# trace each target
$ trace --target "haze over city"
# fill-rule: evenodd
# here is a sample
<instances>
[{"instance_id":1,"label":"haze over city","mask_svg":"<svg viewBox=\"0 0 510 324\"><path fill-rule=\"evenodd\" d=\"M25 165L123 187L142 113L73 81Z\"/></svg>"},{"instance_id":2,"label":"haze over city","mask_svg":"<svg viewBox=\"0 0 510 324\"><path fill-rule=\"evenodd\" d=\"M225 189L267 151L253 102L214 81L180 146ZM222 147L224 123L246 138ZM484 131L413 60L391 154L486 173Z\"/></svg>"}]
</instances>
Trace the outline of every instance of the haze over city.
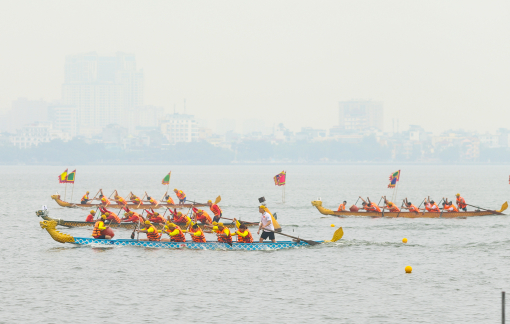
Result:
<instances>
[{"instance_id":1,"label":"haze over city","mask_svg":"<svg viewBox=\"0 0 510 324\"><path fill-rule=\"evenodd\" d=\"M239 124L247 118L265 119L269 125L283 123L294 132L303 127L328 128L336 125L338 102L359 99L385 102L385 130L392 130L392 119L399 118L401 130L414 123L434 132L460 128L488 132L503 126L509 116L506 92L509 86L509 37L508 2L448 1L432 1L425 3L398 1L322 2L282 1L241 2L233 1L154 2L108 1L69 2L63 1L17 1L4 3L0 17L2 52L2 69L0 107L3 112L10 111L12 102L20 97L50 101L60 99L64 80L64 62L67 55L96 52L101 56L114 56L116 52L135 54L138 68L144 71L144 104L182 110L185 97L188 112L209 120L232 118Z\"/></svg>"}]
</instances>

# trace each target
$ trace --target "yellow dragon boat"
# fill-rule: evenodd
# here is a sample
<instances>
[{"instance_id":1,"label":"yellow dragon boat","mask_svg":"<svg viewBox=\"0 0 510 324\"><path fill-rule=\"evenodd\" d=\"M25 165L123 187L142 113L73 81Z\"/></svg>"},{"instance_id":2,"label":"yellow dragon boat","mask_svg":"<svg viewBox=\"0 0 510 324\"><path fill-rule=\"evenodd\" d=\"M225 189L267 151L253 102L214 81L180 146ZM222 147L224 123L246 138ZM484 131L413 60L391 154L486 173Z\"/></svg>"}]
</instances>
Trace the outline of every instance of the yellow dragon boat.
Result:
<instances>
[{"instance_id":1,"label":"yellow dragon boat","mask_svg":"<svg viewBox=\"0 0 510 324\"><path fill-rule=\"evenodd\" d=\"M396 217L409 218L446 218L469 217L479 216L500 215L506 215L501 213L508 208L508 202L504 203L499 210L479 210L463 212L411 212L407 211L395 212L372 212L360 211L356 212L350 211L333 211L322 206L322 201L316 200L310 203L317 208L321 214L325 215L341 217L348 216L383 217L398 218Z\"/></svg>"}]
</instances>

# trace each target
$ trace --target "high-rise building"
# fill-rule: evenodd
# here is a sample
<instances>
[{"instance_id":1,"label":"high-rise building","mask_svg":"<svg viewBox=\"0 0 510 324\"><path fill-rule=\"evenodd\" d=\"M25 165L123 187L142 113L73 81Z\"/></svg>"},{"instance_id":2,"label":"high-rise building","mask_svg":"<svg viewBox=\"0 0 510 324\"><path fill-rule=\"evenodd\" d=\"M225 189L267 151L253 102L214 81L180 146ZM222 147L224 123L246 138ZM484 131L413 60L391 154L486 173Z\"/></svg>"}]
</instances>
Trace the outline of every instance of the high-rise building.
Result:
<instances>
[{"instance_id":1,"label":"high-rise building","mask_svg":"<svg viewBox=\"0 0 510 324\"><path fill-rule=\"evenodd\" d=\"M161 123L161 132L167 139L170 143L174 144L178 142L188 142L197 141L199 137L198 124L193 115L175 113L166 115L165 119Z\"/></svg>"},{"instance_id":2,"label":"high-rise building","mask_svg":"<svg viewBox=\"0 0 510 324\"><path fill-rule=\"evenodd\" d=\"M84 54L66 56L65 69L65 80L62 86L62 95L64 104L76 107L78 114L78 133L84 135L99 134L104 126L115 123L126 126L133 130L137 120L137 113L143 106L143 87L144 79L142 70L137 70L135 56L131 54L118 53L113 57L98 56L96 52Z\"/></svg>"},{"instance_id":3,"label":"high-rise building","mask_svg":"<svg viewBox=\"0 0 510 324\"><path fill-rule=\"evenodd\" d=\"M47 112L48 102L41 100L30 100L26 98L19 98L12 102L12 109L0 118L0 131L14 132L24 126L36 122L44 122L48 120Z\"/></svg>"},{"instance_id":4,"label":"high-rise building","mask_svg":"<svg viewBox=\"0 0 510 324\"><path fill-rule=\"evenodd\" d=\"M68 133L71 137L75 137L78 133L78 112L77 108L73 106L55 104L48 106L48 120L53 123L53 128Z\"/></svg>"},{"instance_id":5,"label":"high-rise building","mask_svg":"<svg viewBox=\"0 0 510 324\"><path fill-rule=\"evenodd\" d=\"M361 131L373 129L377 129L383 131L383 102L365 101L346 101L339 103L339 126L348 131Z\"/></svg>"}]
</instances>

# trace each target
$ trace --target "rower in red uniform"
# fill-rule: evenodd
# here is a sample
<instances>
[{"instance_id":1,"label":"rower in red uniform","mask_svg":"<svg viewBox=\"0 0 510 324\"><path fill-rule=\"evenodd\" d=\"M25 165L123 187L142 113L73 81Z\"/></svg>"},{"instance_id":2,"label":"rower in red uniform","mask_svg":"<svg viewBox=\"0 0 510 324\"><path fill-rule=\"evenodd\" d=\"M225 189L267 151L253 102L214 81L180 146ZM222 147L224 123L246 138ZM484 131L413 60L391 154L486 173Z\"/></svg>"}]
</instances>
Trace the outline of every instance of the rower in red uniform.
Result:
<instances>
[{"instance_id":1,"label":"rower in red uniform","mask_svg":"<svg viewBox=\"0 0 510 324\"><path fill-rule=\"evenodd\" d=\"M104 214L107 216L107 220L111 221L110 222L110 225L113 222L120 224L121 222L119 217L115 213L111 212L108 212Z\"/></svg>"},{"instance_id":2,"label":"rower in red uniform","mask_svg":"<svg viewBox=\"0 0 510 324\"><path fill-rule=\"evenodd\" d=\"M456 196L456 202L458 209L458 210L462 210L466 212L467 210L467 205L465 201L465 199L460 196L460 193L457 193Z\"/></svg>"},{"instance_id":3,"label":"rower in red uniform","mask_svg":"<svg viewBox=\"0 0 510 324\"><path fill-rule=\"evenodd\" d=\"M95 239L111 239L112 237L108 235L105 235L104 232L108 227L109 226L105 226L104 222L106 219L106 215L102 215L100 219L95 222L97 223L95 223L92 235Z\"/></svg>"},{"instance_id":4,"label":"rower in red uniform","mask_svg":"<svg viewBox=\"0 0 510 324\"><path fill-rule=\"evenodd\" d=\"M139 230L138 231L138 232L142 232L147 234L147 240L150 241L159 241L161 237L161 233L152 225L150 221L149 222L148 220L144 222L144 228Z\"/></svg>"},{"instance_id":5,"label":"rower in red uniform","mask_svg":"<svg viewBox=\"0 0 510 324\"><path fill-rule=\"evenodd\" d=\"M233 236L237 235L237 242L240 243L253 243L253 238L251 232L250 232L245 224L240 224L238 220L234 217L234 221L238 230L231 234Z\"/></svg>"},{"instance_id":6,"label":"rower in red uniform","mask_svg":"<svg viewBox=\"0 0 510 324\"><path fill-rule=\"evenodd\" d=\"M88 222L94 222L94 218L96 213L94 210L91 210L89 215L87 217L85 221Z\"/></svg>"},{"instance_id":7,"label":"rower in red uniform","mask_svg":"<svg viewBox=\"0 0 510 324\"><path fill-rule=\"evenodd\" d=\"M338 211L346 211L346 203L348 202L344 201L342 201L344 202L340 204L337 210Z\"/></svg>"},{"instance_id":8,"label":"rower in red uniform","mask_svg":"<svg viewBox=\"0 0 510 324\"><path fill-rule=\"evenodd\" d=\"M125 217L120 221L125 222L126 222L139 223L137 222L143 223L145 222L144 218L137 213L132 211L131 211L124 213Z\"/></svg>"},{"instance_id":9,"label":"rower in red uniform","mask_svg":"<svg viewBox=\"0 0 510 324\"><path fill-rule=\"evenodd\" d=\"M182 212L177 212L177 213L173 215L172 222L172 223L179 224L186 224L186 226L187 228L190 224L191 220L187 215L183 215Z\"/></svg>"},{"instance_id":10,"label":"rower in red uniform","mask_svg":"<svg viewBox=\"0 0 510 324\"><path fill-rule=\"evenodd\" d=\"M211 200L210 200L206 203L209 205L210 209L213 213L214 214L213 221L219 222L219 221L222 216L222 211L221 209L217 204L213 204Z\"/></svg>"},{"instance_id":11,"label":"rower in red uniform","mask_svg":"<svg viewBox=\"0 0 510 324\"><path fill-rule=\"evenodd\" d=\"M186 241L185 236L183 231L180 227L173 223L166 223L168 224L164 226L164 232L168 235L170 236L170 241L175 242L184 242Z\"/></svg>"},{"instance_id":12,"label":"rower in red uniform","mask_svg":"<svg viewBox=\"0 0 510 324\"><path fill-rule=\"evenodd\" d=\"M151 209L152 211L153 212L148 212L150 211L146 210L149 220L153 223L165 223L166 221L163 216L162 216L157 212Z\"/></svg>"},{"instance_id":13,"label":"rower in red uniform","mask_svg":"<svg viewBox=\"0 0 510 324\"><path fill-rule=\"evenodd\" d=\"M211 218L205 211L196 209L197 208L193 208L194 213L195 211L195 216L197 220L201 222L203 224L212 225L212 220Z\"/></svg>"}]
</instances>

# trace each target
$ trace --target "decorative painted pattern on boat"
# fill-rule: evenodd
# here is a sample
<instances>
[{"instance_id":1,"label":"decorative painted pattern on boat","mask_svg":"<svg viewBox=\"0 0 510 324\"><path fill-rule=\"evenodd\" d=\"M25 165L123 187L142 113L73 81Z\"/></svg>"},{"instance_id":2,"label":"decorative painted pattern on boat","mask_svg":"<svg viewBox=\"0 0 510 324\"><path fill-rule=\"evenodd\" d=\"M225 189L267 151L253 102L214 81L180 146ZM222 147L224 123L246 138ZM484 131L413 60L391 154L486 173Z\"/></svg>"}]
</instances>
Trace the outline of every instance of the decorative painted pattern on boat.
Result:
<instances>
[{"instance_id":1,"label":"decorative painted pattern on boat","mask_svg":"<svg viewBox=\"0 0 510 324\"><path fill-rule=\"evenodd\" d=\"M128 203L127 207L131 209L153 209L168 208L176 208L178 209L182 208L199 207L204 207L208 204L200 204L198 203L194 204L188 203L180 205L178 204L172 204L162 203L155 207L151 205L146 203L142 205L137 205ZM94 208L103 205L99 204L90 204L72 203L66 202L60 199L60 195L52 195L51 198L56 201L58 205L62 207L75 208ZM123 206L116 204L110 204L106 208L119 209L123 207Z\"/></svg>"}]
</instances>

